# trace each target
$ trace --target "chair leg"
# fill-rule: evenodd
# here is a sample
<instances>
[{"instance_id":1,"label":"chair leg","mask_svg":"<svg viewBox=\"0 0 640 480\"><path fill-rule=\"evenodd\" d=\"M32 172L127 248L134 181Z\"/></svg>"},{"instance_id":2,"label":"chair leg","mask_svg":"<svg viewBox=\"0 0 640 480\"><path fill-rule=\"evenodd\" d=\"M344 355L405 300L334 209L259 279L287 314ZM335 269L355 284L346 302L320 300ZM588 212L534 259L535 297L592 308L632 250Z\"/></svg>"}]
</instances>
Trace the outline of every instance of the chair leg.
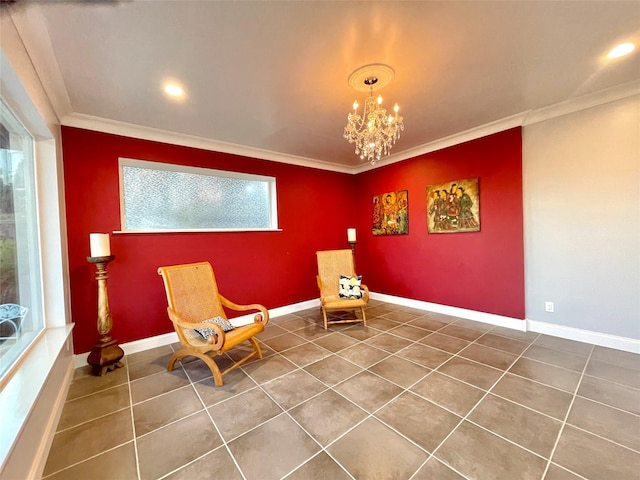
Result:
<instances>
[{"instance_id":1,"label":"chair leg","mask_svg":"<svg viewBox=\"0 0 640 480\"><path fill-rule=\"evenodd\" d=\"M324 328L326 331L328 327L327 314L326 309L323 307L322 306L322 310L324 321Z\"/></svg>"},{"instance_id":2,"label":"chair leg","mask_svg":"<svg viewBox=\"0 0 640 480\"><path fill-rule=\"evenodd\" d=\"M262 358L262 354L261 349L258 342L257 341L254 337L250 337L249 340L253 347L257 355L257 358L260 359Z\"/></svg>"},{"instance_id":3,"label":"chair leg","mask_svg":"<svg viewBox=\"0 0 640 480\"><path fill-rule=\"evenodd\" d=\"M222 386L223 384L222 375L217 365L213 359L207 355L199 352L195 352L191 350L184 349L180 349L171 356L167 367L168 371L173 371L177 360L178 361L188 356L194 356L204 361L210 369L216 386Z\"/></svg>"},{"instance_id":4,"label":"chair leg","mask_svg":"<svg viewBox=\"0 0 640 480\"><path fill-rule=\"evenodd\" d=\"M364 326L367 326L366 319L365 311L363 306L360 307L362 314Z\"/></svg>"}]
</instances>

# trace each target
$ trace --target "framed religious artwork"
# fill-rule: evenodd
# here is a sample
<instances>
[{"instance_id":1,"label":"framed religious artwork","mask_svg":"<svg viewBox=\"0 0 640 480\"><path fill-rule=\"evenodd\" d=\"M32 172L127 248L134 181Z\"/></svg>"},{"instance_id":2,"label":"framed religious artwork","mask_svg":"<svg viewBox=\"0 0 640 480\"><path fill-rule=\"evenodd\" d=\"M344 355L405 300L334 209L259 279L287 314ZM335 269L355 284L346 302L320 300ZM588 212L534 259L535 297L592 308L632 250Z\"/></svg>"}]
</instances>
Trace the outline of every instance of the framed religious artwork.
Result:
<instances>
[{"instance_id":1,"label":"framed religious artwork","mask_svg":"<svg viewBox=\"0 0 640 480\"><path fill-rule=\"evenodd\" d=\"M473 178L469 179L457 180L437 185L429 185L426 192L427 208L427 229L429 234L471 232L480 232L479 178Z\"/></svg>"},{"instance_id":2,"label":"framed religious artwork","mask_svg":"<svg viewBox=\"0 0 640 480\"><path fill-rule=\"evenodd\" d=\"M374 195L372 201L373 206L372 231L374 236L383 235L395 235L408 234L408 190L401 190L399 191L385 193L378 195Z\"/></svg>"}]
</instances>

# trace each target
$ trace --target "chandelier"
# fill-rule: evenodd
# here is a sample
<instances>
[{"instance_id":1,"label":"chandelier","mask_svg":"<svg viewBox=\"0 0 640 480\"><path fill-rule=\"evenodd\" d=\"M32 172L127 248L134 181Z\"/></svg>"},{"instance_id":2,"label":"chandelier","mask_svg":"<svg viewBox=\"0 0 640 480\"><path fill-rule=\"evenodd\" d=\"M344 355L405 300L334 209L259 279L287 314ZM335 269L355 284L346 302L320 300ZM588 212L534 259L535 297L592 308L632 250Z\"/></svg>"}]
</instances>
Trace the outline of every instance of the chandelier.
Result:
<instances>
[{"instance_id":1,"label":"chandelier","mask_svg":"<svg viewBox=\"0 0 640 480\"><path fill-rule=\"evenodd\" d=\"M388 154L400 136L400 132L404 130L403 117L398 115L399 108L397 103L394 107L394 114L388 114L382 106L382 95L374 96L374 88L379 89L389 84L394 77L393 69L386 65L375 64L362 67L352 73L349 79L349 84L358 91L368 91L370 95L366 98L362 117L358 112L358 101L354 102L353 106L354 112L348 114L348 122L344 129L343 137L350 143L355 143L355 152L362 160L366 160L372 165Z\"/></svg>"}]
</instances>

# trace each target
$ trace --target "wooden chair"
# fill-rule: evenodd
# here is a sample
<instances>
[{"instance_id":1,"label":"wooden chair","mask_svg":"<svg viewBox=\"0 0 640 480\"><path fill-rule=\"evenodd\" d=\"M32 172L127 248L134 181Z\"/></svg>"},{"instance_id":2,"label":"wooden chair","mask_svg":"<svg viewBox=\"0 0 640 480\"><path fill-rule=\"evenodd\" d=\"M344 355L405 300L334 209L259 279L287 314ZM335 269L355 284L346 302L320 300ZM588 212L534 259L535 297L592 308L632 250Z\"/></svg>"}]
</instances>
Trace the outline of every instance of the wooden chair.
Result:
<instances>
[{"instance_id":1,"label":"wooden chair","mask_svg":"<svg viewBox=\"0 0 640 480\"><path fill-rule=\"evenodd\" d=\"M172 371L176 362L188 356L194 356L204 361L210 367L216 386L223 385L222 376L253 357L263 358L260 347L254 336L263 331L269 320L269 314L266 308L260 304L239 305L230 301L220 294L212 267L209 262L196 263L162 267L158 268L158 273L163 278L168 304L167 312L177 334L182 348L171 355L167 369ZM253 323L248 325L235 327L232 331L225 332L219 325L213 323L201 324L202 321L218 317L227 318L223 307L238 311L258 310ZM213 356L220 355L246 341L251 343L253 350L250 354L233 363L230 367L221 372L214 360ZM206 339L193 329L205 327L212 329L217 333Z\"/></svg>"},{"instance_id":2,"label":"wooden chair","mask_svg":"<svg viewBox=\"0 0 640 480\"><path fill-rule=\"evenodd\" d=\"M351 277L355 276L353 253L349 248L342 250L316 251L318 268L317 282L320 293L320 298L325 331L330 324L363 322L366 327L366 317L364 307L369 302L369 291L366 285L361 285L362 298L358 299L339 297L339 283L340 275L345 275ZM363 318L333 320L329 321L327 317L327 311L347 311L349 310L360 310Z\"/></svg>"}]
</instances>

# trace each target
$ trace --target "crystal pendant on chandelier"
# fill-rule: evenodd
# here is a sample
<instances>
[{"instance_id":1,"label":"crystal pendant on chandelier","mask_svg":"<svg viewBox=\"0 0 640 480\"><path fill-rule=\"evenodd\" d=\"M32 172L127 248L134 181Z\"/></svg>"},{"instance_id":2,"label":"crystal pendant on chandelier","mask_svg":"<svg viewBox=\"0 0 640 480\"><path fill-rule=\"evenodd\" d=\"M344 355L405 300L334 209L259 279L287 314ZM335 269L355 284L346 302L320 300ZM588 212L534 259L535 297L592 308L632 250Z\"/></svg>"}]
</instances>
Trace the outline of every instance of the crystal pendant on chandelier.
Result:
<instances>
[{"instance_id":1,"label":"crystal pendant on chandelier","mask_svg":"<svg viewBox=\"0 0 640 480\"><path fill-rule=\"evenodd\" d=\"M400 132L404 130L403 119L398 113L399 108L397 103L394 107L394 115L388 114L382 106L382 98L379 94L376 98L373 93L374 87L379 81L378 77L374 75L362 76L371 73L375 73L376 69L385 68L385 70L377 70L386 76L387 84L394 72L389 67L381 65L371 65L362 68L353 73L350 78L350 84L361 81L369 90L369 96L366 98L362 117L358 113L358 104L356 100L353 105L354 111L348 115L348 121L345 127L343 136L350 143L355 143L355 153L372 165L384 156L389 155L391 149L400 136ZM360 91L364 89L356 86Z\"/></svg>"}]
</instances>

